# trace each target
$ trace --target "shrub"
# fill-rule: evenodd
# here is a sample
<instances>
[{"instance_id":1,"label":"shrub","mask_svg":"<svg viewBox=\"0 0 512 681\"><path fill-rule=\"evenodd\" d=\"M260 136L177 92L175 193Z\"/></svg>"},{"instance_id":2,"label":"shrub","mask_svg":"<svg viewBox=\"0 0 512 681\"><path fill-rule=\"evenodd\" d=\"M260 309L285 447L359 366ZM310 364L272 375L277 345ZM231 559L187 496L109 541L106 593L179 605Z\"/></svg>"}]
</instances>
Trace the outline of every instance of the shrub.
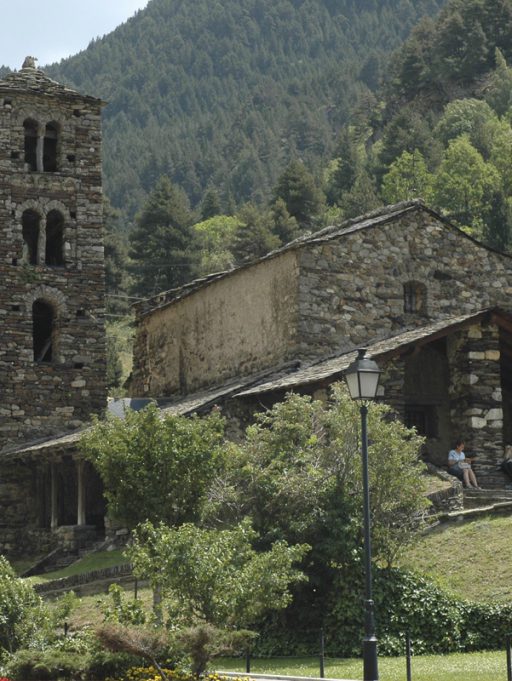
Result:
<instances>
[{"instance_id":1,"label":"shrub","mask_svg":"<svg viewBox=\"0 0 512 681\"><path fill-rule=\"evenodd\" d=\"M86 666L86 659L82 654L59 651L52 649L41 651L23 649L18 651L10 659L7 666L7 674L15 681L46 681L56 679L70 679L82 675Z\"/></svg>"}]
</instances>

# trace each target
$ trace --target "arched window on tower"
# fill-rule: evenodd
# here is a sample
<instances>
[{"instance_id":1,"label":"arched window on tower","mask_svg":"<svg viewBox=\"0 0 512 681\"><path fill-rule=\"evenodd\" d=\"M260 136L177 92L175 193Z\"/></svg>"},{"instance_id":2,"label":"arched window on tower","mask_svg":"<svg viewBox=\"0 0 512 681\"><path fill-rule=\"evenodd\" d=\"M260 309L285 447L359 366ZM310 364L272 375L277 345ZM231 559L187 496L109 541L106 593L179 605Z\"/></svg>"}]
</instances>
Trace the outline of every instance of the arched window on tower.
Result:
<instances>
[{"instance_id":1,"label":"arched window on tower","mask_svg":"<svg viewBox=\"0 0 512 681\"><path fill-rule=\"evenodd\" d=\"M40 216L35 210L25 210L22 216L22 235L24 244L23 251L23 261L28 264L33 265L38 265L40 229Z\"/></svg>"},{"instance_id":2,"label":"arched window on tower","mask_svg":"<svg viewBox=\"0 0 512 681\"><path fill-rule=\"evenodd\" d=\"M425 285L419 282L414 281L410 281L404 284L404 312L407 313L426 314L427 304L427 289Z\"/></svg>"},{"instance_id":3,"label":"arched window on tower","mask_svg":"<svg viewBox=\"0 0 512 681\"><path fill-rule=\"evenodd\" d=\"M25 162L28 166L30 171L37 171L37 153L38 131L38 123L33 119L26 119L23 124L24 130L24 158Z\"/></svg>"},{"instance_id":4,"label":"arched window on tower","mask_svg":"<svg viewBox=\"0 0 512 681\"><path fill-rule=\"evenodd\" d=\"M64 219L61 213L57 210L53 210L48 213L46 221L46 242L45 261L48 266L60 266L64 265Z\"/></svg>"},{"instance_id":5,"label":"arched window on tower","mask_svg":"<svg viewBox=\"0 0 512 681\"><path fill-rule=\"evenodd\" d=\"M43 148L43 168L44 172L53 172L57 171L58 137L58 124L54 122L51 122L46 125Z\"/></svg>"},{"instance_id":6,"label":"arched window on tower","mask_svg":"<svg viewBox=\"0 0 512 681\"><path fill-rule=\"evenodd\" d=\"M52 305L45 300L39 299L34 302L32 307L33 323L33 343L34 361L38 363L51 363L55 357L55 311Z\"/></svg>"}]
</instances>

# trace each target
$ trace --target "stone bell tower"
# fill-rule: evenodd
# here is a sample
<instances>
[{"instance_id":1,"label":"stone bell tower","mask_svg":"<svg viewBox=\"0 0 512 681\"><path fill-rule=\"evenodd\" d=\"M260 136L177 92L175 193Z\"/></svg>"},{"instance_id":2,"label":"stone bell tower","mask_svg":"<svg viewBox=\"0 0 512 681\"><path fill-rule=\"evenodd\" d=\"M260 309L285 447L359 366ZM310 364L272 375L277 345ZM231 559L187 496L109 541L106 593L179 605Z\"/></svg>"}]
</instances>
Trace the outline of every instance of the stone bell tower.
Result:
<instances>
[{"instance_id":1,"label":"stone bell tower","mask_svg":"<svg viewBox=\"0 0 512 681\"><path fill-rule=\"evenodd\" d=\"M101 101L78 93L54 81L36 68L34 59L28 56L21 69L0 82L0 450L7 445L65 432L82 426L94 412L100 412L106 405L105 370L104 287L101 157Z\"/></svg>"}]
</instances>

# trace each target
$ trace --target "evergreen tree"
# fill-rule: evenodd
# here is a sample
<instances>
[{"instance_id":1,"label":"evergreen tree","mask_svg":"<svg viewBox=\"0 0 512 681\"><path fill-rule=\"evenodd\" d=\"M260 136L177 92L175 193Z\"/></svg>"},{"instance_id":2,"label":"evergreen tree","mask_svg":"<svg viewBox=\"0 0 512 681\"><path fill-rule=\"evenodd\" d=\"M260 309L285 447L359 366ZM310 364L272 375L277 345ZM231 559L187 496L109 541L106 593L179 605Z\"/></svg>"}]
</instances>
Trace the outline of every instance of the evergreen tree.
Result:
<instances>
[{"instance_id":1,"label":"evergreen tree","mask_svg":"<svg viewBox=\"0 0 512 681\"><path fill-rule=\"evenodd\" d=\"M220 201L218 195L216 191L211 189L206 192L201 205L201 220L203 221L213 217L221 214L221 210Z\"/></svg>"},{"instance_id":2,"label":"evergreen tree","mask_svg":"<svg viewBox=\"0 0 512 681\"><path fill-rule=\"evenodd\" d=\"M272 233L272 222L268 213L262 213L254 204L248 203L243 206L237 215L239 226L235 234L233 245L233 253L236 259L237 264L241 264L259 258L278 247L280 243L279 237Z\"/></svg>"},{"instance_id":3,"label":"evergreen tree","mask_svg":"<svg viewBox=\"0 0 512 681\"><path fill-rule=\"evenodd\" d=\"M339 202L343 193L351 190L358 174L361 170L362 166L362 160L359 145L354 138L354 132L349 126L345 126L341 133L338 147L336 151L337 163L327 190L327 198L329 205L335 205Z\"/></svg>"},{"instance_id":4,"label":"evergreen tree","mask_svg":"<svg viewBox=\"0 0 512 681\"><path fill-rule=\"evenodd\" d=\"M290 215L283 199L279 198L271 205L271 212L273 224L272 231L279 239L282 244L286 244L299 236L300 230L296 219Z\"/></svg>"},{"instance_id":5,"label":"evergreen tree","mask_svg":"<svg viewBox=\"0 0 512 681\"><path fill-rule=\"evenodd\" d=\"M376 188L374 179L369 174L366 170L362 170L356 179L351 190L343 194L340 204L345 218L349 219L371 211L381 206L382 202L379 197Z\"/></svg>"},{"instance_id":6,"label":"evergreen tree","mask_svg":"<svg viewBox=\"0 0 512 681\"><path fill-rule=\"evenodd\" d=\"M134 281L133 290L137 294L148 295L180 286L190 280L194 273L194 268L197 258L194 254L194 234L191 227L192 219L187 200L183 192L170 182L168 177L162 176L148 198L136 220L136 226L130 235L130 256L133 262L131 269Z\"/></svg>"},{"instance_id":7,"label":"evergreen tree","mask_svg":"<svg viewBox=\"0 0 512 681\"><path fill-rule=\"evenodd\" d=\"M288 166L280 177L274 190L273 194L274 201L282 199L290 216L294 217L301 229L310 229L323 207L324 199L322 193L317 187L313 177L307 170L302 162L294 159Z\"/></svg>"},{"instance_id":8,"label":"evergreen tree","mask_svg":"<svg viewBox=\"0 0 512 681\"><path fill-rule=\"evenodd\" d=\"M485 94L485 100L499 116L503 116L510 108L512 104L512 68L509 67L502 52L496 48L495 61L496 59L496 67L494 71L491 75L489 84Z\"/></svg>"}]
</instances>

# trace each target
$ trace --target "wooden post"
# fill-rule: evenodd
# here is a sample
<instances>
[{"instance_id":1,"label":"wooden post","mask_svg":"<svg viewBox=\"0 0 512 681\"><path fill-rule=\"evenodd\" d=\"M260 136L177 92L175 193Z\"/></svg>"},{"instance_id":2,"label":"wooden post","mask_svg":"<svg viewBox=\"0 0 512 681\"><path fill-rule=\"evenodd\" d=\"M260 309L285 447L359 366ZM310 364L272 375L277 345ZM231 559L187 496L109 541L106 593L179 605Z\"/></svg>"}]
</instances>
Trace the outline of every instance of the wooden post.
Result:
<instances>
[{"instance_id":1,"label":"wooden post","mask_svg":"<svg viewBox=\"0 0 512 681\"><path fill-rule=\"evenodd\" d=\"M50 524L52 530L58 527L58 485L57 472L56 468L57 464L53 461L50 466L51 480L51 517Z\"/></svg>"},{"instance_id":2,"label":"wooden post","mask_svg":"<svg viewBox=\"0 0 512 681\"><path fill-rule=\"evenodd\" d=\"M76 461L77 473L77 525L82 526L86 525L85 491L85 475L84 468L85 462L80 459Z\"/></svg>"}]
</instances>

